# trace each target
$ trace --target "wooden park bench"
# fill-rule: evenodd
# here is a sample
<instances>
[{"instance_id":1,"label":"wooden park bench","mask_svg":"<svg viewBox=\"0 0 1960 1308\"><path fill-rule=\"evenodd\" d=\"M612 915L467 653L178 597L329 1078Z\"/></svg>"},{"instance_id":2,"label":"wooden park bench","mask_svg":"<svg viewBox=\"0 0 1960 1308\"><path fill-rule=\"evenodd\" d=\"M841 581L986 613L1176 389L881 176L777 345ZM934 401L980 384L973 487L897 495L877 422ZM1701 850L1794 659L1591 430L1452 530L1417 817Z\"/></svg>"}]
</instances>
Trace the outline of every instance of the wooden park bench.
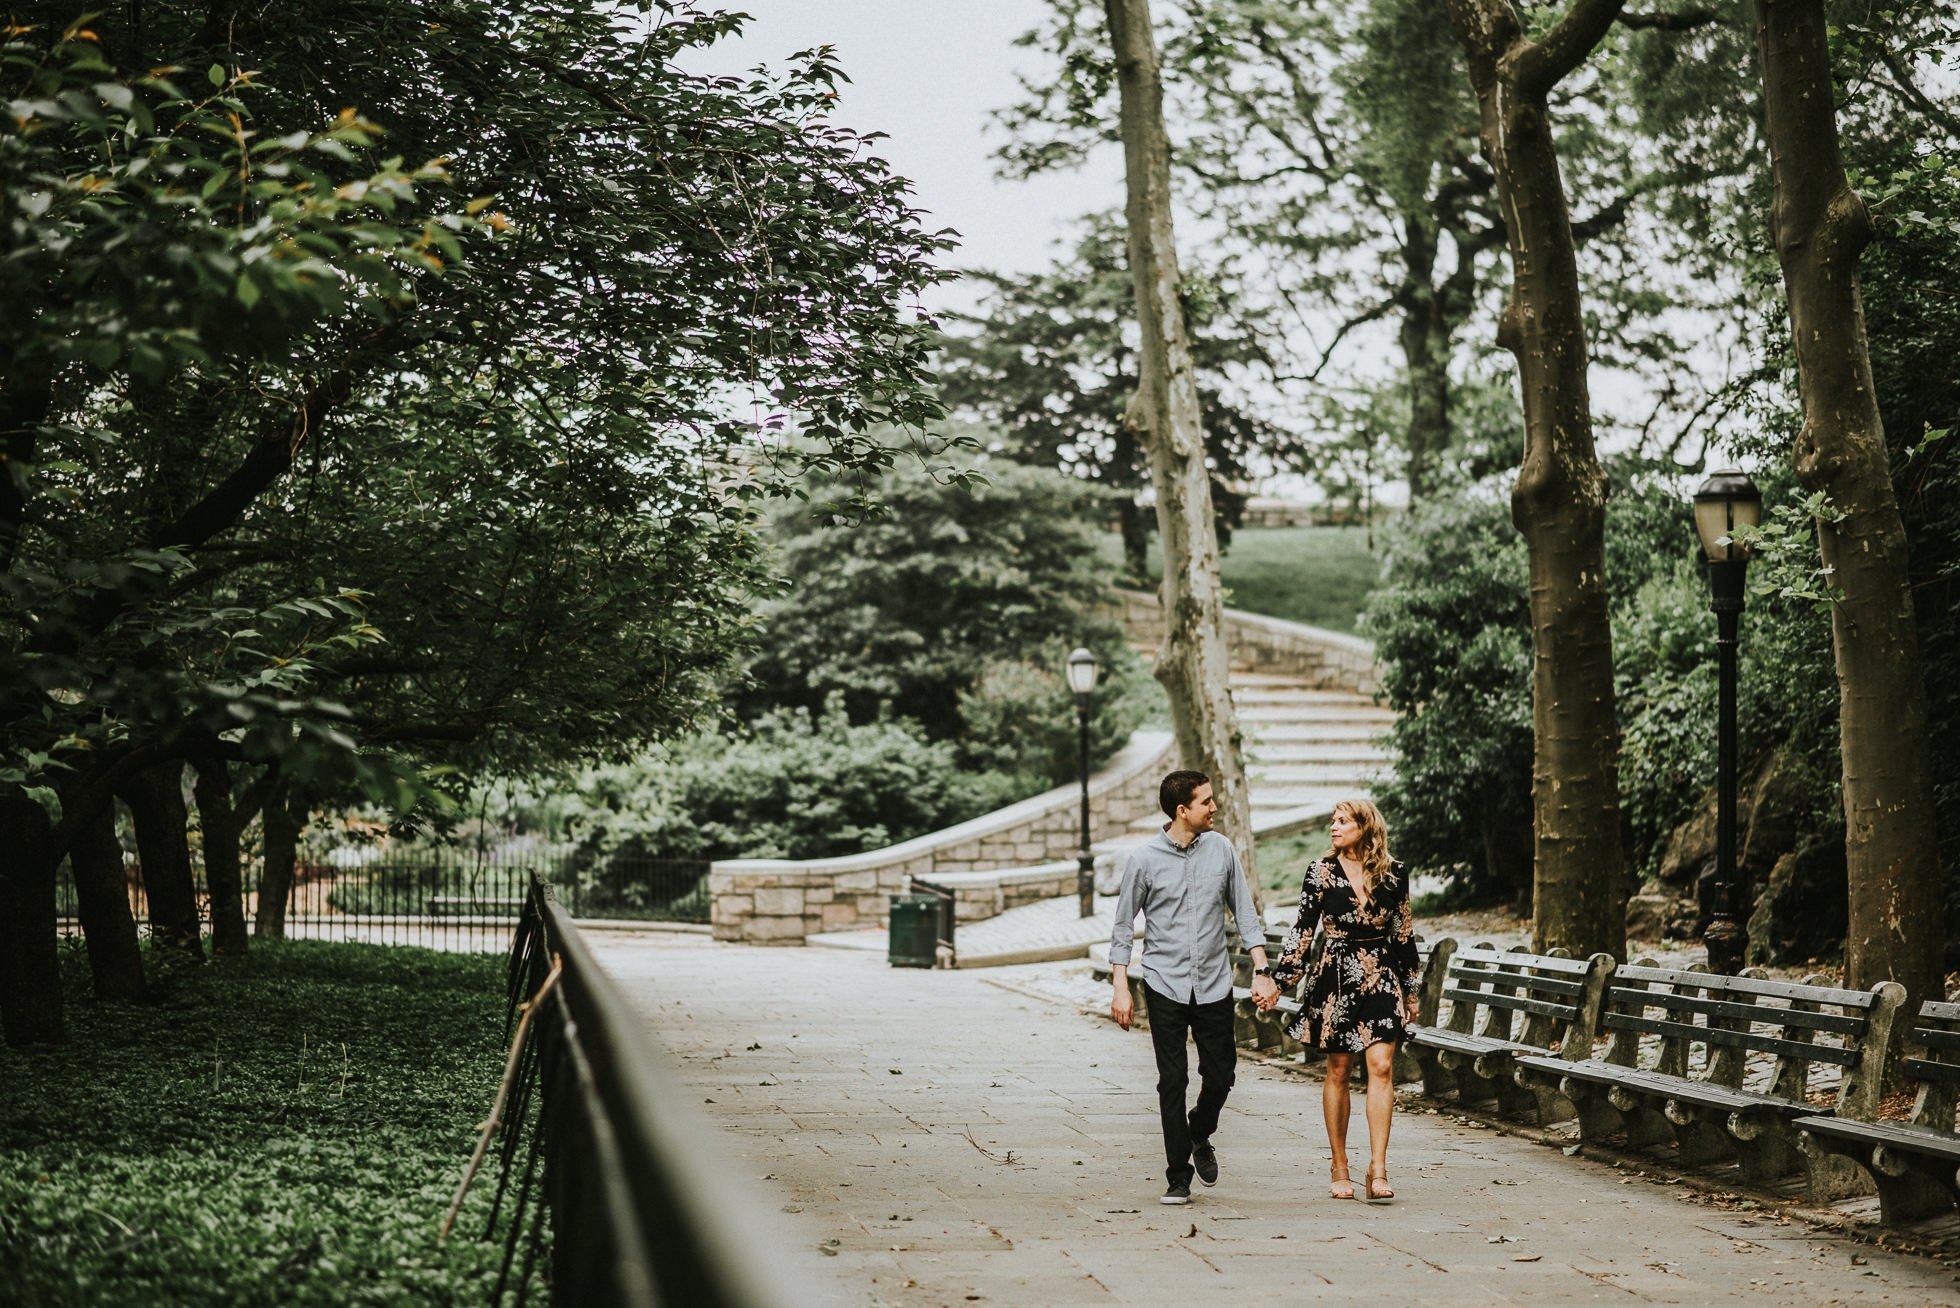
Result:
<instances>
[{"instance_id":1,"label":"wooden park bench","mask_svg":"<svg viewBox=\"0 0 1960 1308\"><path fill-rule=\"evenodd\" d=\"M1424 999L1428 1012L1418 1023L1411 1041L1426 1095L1438 1099L1453 1091L1460 1103L1495 1100L1500 1111L1517 1114L1534 1113L1540 1125L1573 1115L1555 1088L1519 1083L1515 1060L1526 1055L1568 1061L1590 1057L1612 958L1604 953L1579 961L1558 950L1549 955L1497 950L1487 944L1459 949L1447 940L1436 951L1448 958L1445 968L1432 970ZM1438 1024L1441 1000L1451 1003L1449 1021Z\"/></svg>"},{"instance_id":2,"label":"wooden park bench","mask_svg":"<svg viewBox=\"0 0 1960 1308\"><path fill-rule=\"evenodd\" d=\"M1842 1159L1858 1166L1876 1184L1882 1221L1889 1224L1926 1218L1952 1210L1960 1201L1960 1136L1955 1133L1956 1100L1960 1098L1960 1004L1928 1001L1921 1007L1918 1022L1907 1042L1924 1056L1903 1059L1903 1071L1920 1084L1911 1117L1907 1122L1853 1120L1840 1116L1809 1116L1794 1122L1804 1154L1813 1160Z\"/></svg>"},{"instance_id":3,"label":"wooden park bench","mask_svg":"<svg viewBox=\"0 0 1960 1308\"><path fill-rule=\"evenodd\" d=\"M1849 1167L1820 1165L1799 1150L1796 1122L1828 1104L1834 1118L1868 1122L1875 1116L1889 1031L1904 993L1896 983L1881 983L1866 993L1813 984L1771 981L1756 970L1738 977L1662 968L1644 960L1617 969L1609 983L1602 1025L1612 1038L1604 1057L1575 1060L1552 1055L1518 1055L1519 1082L1559 1090L1576 1106L1582 1140L1596 1143L1618 1130L1629 1147L1675 1143L1680 1161L1692 1165L1735 1159L1743 1179L1760 1183L1804 1169L1813 1203L1859 1192L1861 1183ZM1819 1066L1838 1069L1836 1086L1821 1083L1812 1102L1811 1068ZM1699 1075L1691 1073L1691 1051L1701 1048Z\"/></svg>"}]
</instances>

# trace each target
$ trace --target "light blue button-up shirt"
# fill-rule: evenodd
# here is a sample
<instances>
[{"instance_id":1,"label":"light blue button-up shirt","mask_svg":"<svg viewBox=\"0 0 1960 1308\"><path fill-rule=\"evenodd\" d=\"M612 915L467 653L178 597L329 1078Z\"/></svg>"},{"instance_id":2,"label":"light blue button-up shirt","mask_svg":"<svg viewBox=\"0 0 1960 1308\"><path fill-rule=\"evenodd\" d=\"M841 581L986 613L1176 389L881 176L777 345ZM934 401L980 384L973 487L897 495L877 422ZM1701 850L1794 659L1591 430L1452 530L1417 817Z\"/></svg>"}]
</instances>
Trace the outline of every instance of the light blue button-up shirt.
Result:
<instances>
[{"instance_id":1,"label":"light blue button-up shirt","mask_svg":"<svg viewBox=\"0 0 1960 1308\"><path fill-rule=\"evenodd\" d=\"M1134 916L1141 909L1146 918L1140 970L1146 983L1160 994L1184 1003L1210 1003L1231 995L1232 977L1225 930L1227 912L1234 913L1245 948L1264 945L1265 937L1247 881L1230 840L1214 831L1200 833L1188 848L1176 845L1165 831L1134 851L1125 866L1113 925L1110 954L1111 965L1127 965L1131 960Z\"/></svg>"}]
</instances>

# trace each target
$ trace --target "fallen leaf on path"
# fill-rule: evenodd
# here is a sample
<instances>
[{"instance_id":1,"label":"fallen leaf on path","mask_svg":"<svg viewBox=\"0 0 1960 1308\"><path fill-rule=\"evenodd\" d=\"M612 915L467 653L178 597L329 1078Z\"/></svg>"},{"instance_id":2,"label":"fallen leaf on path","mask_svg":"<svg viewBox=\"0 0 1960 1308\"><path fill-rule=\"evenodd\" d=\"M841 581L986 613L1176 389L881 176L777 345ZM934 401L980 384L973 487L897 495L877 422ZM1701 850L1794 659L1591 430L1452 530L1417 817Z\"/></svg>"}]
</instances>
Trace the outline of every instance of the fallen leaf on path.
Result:
<instances>
[{"instance_id":1,"label":"fallen leaf on path","mask_svg":"<svg viewBox=\"0 0 1960 1308\"><path fill-rule=\"evenodd\" d=\"M1542 1259L1543 1255L1520 1255L1512 1257L1512 1261L1529 1263L1538 1261Z\"/></svg>"}]
</instances>

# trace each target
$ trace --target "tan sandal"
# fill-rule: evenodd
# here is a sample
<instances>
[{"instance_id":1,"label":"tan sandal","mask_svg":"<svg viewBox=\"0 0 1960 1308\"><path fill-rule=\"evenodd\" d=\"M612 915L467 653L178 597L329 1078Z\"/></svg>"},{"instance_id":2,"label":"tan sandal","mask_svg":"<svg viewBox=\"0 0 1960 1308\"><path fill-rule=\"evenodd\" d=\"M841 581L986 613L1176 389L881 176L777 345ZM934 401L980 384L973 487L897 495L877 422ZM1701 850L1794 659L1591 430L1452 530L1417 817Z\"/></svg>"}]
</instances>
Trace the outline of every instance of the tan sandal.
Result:
<instances>
[{"instance_id":1,"label":"tan sandal","mask_svg":"<svg viewBox=\"0 0 1960 1308\"><path fill-rule=\"evenodd\" d=\"M1385 1173L1377 1175L1371 1166L1364 1174L1365 1197L1367 1202L1376 1202L1390 1200L1395 1197L1395 1191L1388 1183Z\"/></svg>"},{"instance_id":2,"label":"tan sandal","mask_svg":"<svg viewBox=\"0 0 1960 1308\"><path fill-rule=\"evenodd\" d=\"M1357 1195L1344 1162L1332 1174L1330 1185L1330 1198L1342 1200L1353 1200Z\"/></svg>"}]
</instances>

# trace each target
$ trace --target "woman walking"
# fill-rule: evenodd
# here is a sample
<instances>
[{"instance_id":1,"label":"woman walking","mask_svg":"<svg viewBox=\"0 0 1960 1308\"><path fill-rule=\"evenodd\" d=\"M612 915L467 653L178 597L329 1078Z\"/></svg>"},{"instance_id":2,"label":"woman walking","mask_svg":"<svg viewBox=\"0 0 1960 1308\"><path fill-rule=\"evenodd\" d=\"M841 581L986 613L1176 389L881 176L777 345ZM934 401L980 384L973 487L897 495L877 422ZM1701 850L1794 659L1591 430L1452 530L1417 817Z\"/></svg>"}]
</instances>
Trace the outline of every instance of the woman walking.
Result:
<instances>
[{"instance_id":1,"label":"woman walking","mask_svg":"<svg viewBox=\"0 0 1960 1308\"><path fill-rule=\"evenodd\" d=\"M1392 1066L1396 1044L1416 1018L1418 969L1406 868L1390 858L1385 823L1375 806L1364 799L1338 803L1331 821L1332 853L1310 866L1304 878L1299 913L1271 973L1281 988L1292 986L1306 970L1306 957L1317 923L1325 927L1325 947L1313 969L1309 994L1287 1034L1327 1052L1323 1107L1332 1156L1331 1198L1355 1198L1347 1164L1346 1137L1350 1114L1349 1080L1357 1055L1366 1059L1370 1162L1364 1177L1365 1198L1373 1202L1395 1197L1387 1179L1386 1152L1394 1098Z\"/></svg>"}]
</instances>

